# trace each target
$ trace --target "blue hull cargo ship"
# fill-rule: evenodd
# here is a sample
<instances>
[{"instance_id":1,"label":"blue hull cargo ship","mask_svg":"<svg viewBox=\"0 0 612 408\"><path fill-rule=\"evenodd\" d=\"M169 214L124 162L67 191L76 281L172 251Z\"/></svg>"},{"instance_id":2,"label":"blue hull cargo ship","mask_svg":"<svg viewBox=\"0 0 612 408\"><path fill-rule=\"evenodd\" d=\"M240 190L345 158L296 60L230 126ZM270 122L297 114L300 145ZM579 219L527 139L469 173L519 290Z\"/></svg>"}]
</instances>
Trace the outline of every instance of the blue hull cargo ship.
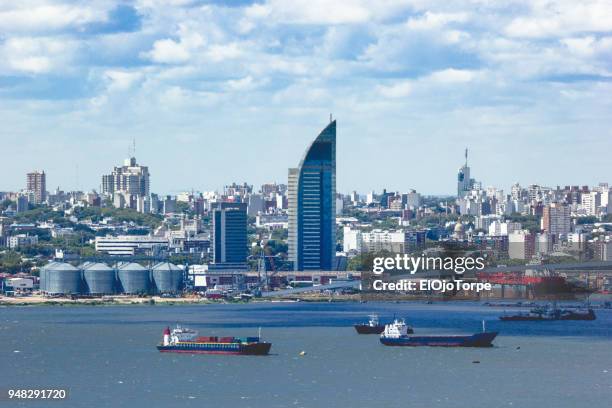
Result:
<instances>
[{"instance_id":1,"label":"blue hull cargo ship","mask_svg":"<svg viewBox=\"0 0 612 408\"><path fill-rule=\"evenodd\" d=\"M260 337L248 337L244 338L232 337L219 337L215 336L199 337L196 331L186 328L178 327L170 331L168 326L163 333L163 341L156 348L161 352L185 353L194 354L220 354L243 355L268 355L271 348L271 343L261 341Z\"/></svg>"},{"instance_id":2,"label":"blue hull cargo ship","mask_svg":"<svg viewBox=\"0 0 612 408\"><path fill-rule=\"evenodd\" d=\"M380 341L383 345L390 346L421 346L444 347L492 347L492 343L498 333L485 331L471 335L446 335L416 336L408 334L408 327L403 320L396 319L393 323L386 325L383 333L381 334Z\"/></svg>"}]
</instances>

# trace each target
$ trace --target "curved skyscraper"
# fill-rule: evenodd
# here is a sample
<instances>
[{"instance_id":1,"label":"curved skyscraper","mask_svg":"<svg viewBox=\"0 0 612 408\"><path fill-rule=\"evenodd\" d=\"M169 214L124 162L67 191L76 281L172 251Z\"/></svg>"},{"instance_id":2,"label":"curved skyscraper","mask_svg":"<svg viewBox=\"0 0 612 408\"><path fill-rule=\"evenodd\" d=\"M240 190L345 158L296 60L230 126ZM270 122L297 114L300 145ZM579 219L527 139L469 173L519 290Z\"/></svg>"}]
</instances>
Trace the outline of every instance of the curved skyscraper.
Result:
<instances>
[{"instance_id":1,"label":"curved skyscraper","mask_svg":"<svg viewBox=\"0 0 612 408\"><path fill-rule=\"evenodd\" d=\"M288 191L289 207L289 260L293 261L294 270L333 270L335 265L335 249L336 243L335 232L336 160L336 121L334 120L322 131L312 143L304 155L298 167L289 169Z\"/></svg>"}]
</instances>

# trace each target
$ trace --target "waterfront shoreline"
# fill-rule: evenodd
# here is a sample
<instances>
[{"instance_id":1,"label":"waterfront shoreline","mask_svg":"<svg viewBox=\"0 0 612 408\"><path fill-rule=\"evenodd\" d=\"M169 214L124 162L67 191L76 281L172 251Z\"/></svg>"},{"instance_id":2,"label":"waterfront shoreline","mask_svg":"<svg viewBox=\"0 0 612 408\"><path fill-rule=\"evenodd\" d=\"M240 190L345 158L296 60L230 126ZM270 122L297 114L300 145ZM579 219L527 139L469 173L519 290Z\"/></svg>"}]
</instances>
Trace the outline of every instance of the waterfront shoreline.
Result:
<instances>
[{"instance_id":1,"label":"waterfront shoreline","mask_svg":"<svg viewBox=\"0 0 612 408\"><path fill-rule=\"evenodd\" d=\"M221 301L204 298L166 298L158 296L143 297L135 296L111 296L100 298L78 298L74 299L66 298L55 298L36 295L24 297L12 297L0 296L0 307L21 306L137 306L144 305L149 306L153 305L170 306L193 305L235 304L258 303L281 303L306 302L359 302L361 299L336 296L331 300L328 296L324 297L320 296L306 296L272 299L264 298L253 299L249 301Z\"/></svg>"},{"instance_id":2,"label":"waterfront shoreline","mask_svg":"<svg viewBox=\"0 0 612 408\"><path fill-rule=\"evenodd\" d=\"M377 297L369 297L365 299L360 295L343 295L301 294L297 295L274 298L255 298L247 301L225 300L214 300L202 297L182 297L170 298L158 296L150 296L144 297L123 295L107 296L96 298L78 298L74 299L62 297L55 298L38 295L19 297L0 296L0 307L33 306L148 306L156 305L165 306L216 305L225 304L270 303L294 303L298 302L311 303L356 303L379 302L389 303L404 302L422 302L445 303L456 301L463 302L516 301L550 301L554 300L577 301L579 299L552 299L548 298L528 299L518 299L463 297L459 296L451 297L442 296L438 297L417 296ZM601 301L608 300L607 298L597 299Z\"/></svg>"},{"instance_id":3,"label":"waterfront shoreline","mask_svg":"<svg viewBox=\"0 0 612 408\"><path fill-rule=\"evenodd\" d=\"M156 305L170 306L195 305L234 304L259 303L293 303L297 302L314 303L363 303L368 301L393 303L398 301L407 302L418 302L431 301L444 303L450 301L479 301L484 299L469 297L445 297L407 296L388 298L383 297L363 299L361 295L356 294L348 295L300 294L274 298L256 298L246 301L224 300L215 300L204 298L193 298L185 297L167 298L159 296L149 296L145 297L124 295L108 296L96 298L85 298L47 297L39 295L20 297L12 297L0 296L0 307L5 306L121 306Z\"/></svg>"}]
</instances>

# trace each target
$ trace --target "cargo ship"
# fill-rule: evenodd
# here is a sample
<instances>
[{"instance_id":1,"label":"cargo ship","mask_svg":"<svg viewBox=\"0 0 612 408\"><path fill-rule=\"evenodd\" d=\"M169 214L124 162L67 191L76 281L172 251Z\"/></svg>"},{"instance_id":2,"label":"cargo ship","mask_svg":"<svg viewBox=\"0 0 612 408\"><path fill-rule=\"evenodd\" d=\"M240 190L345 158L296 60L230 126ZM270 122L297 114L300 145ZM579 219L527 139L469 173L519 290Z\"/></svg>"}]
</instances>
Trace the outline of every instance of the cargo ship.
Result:
<instances>
[{"instance_id":1,"label":"cargo ship","mask_svg":"<svg viewBox=\"0 0 612 408\"><path fill-rule=\"evenodd\" d=\"M385 325L380 323L379 319L377 315L370 315L367 323L354 324L354 327L358 334L380 334L384 331ZM412 327L408 327L408 332L413 333Z\"/></svg>"},{"instance_id":2,"label":"cargo ship","mask_svg":"<svg viewBox=\"0 0 612 408\"><path fill-rule=\"evenodd\" d=\"M536 308L527 313L519 313L512 315L508 315L500 316L499 319L503 321L548 321L571 320L582 320L589 321L596 320L596 316L593 309L589 308L586 311L580 310L575 311L573 310L543 307L541 308Z\"/></svg>"},{"instance_id":3,"label":"cargo ship","mask_svg":"<svg viewBox=\"0 0 612 408\"><path fill-rule=\"evenodd\" d=\"M395 319L393 323L386 325L384 331L380 337L380 342L386 346L414 346L447 347L492 347L492 343L498 332L486 332L483 321L483 332L470 335L409 335L408 331L408 327L402 319Z\"/></svg>"},{"instance_id":4,"label":"cargo ship","mask_svg":"<svg viewBox=\"0 0 612 408\"><path fill-rule=\"evenodd\" d=\"M198 333L194 330L177 326L172 332L168 326L163 330L163 340L156 348L161 352L185 353L196 354L220 354L243 355L268 355L271 348L271 343L261 341L260 335L256 337L246 337L242 338L236 337L198 336Z\"/></svg>"}]
</instances>

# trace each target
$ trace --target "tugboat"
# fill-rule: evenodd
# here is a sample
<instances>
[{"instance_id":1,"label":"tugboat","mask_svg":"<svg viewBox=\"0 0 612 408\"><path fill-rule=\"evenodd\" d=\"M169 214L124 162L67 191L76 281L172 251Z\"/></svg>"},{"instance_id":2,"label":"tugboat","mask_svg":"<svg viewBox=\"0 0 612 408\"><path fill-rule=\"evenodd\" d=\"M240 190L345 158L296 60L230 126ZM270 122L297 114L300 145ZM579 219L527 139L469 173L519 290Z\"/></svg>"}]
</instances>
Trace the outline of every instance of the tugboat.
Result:
<instances>
[{"instance_id":1,"label":"tugboat","mask_svg":"<svg viewBox=\"0 0 612 408\"><path fill-rule=\"evenodd\" d=\"M498 334L497 332L487 332L483 320L483 332L470 335L440 335L416 336L408 334L408 327L402 319L396 319L390 324L385 326L384 332L380 335L380 342L386 346L421 346L444 347L492 347L492 342Z\"/></svg>"},{"instance_id":2,"label":"tugboat","mask_svg":"<svg viewBox=\"0 0 612 408\"><path fill-rule=\"evenodd\" d=\"M512 315L508 315L500 316L499 319L503 321L546 321L569 320L582 320L589 321L596 320L596 316L593 309L589 308L585 311L576 311L565 309L558 309L555 304L552 308L544 307L531 309L529 313L520 313Z\"/></svg>"},{"instance_id":3,"label":"tugboat","mask_svg":"<svg viewBox=\"0 0 612 408\"><path fill-rule=\"evenodd\" d=\"M240 338L236 337L219 337L215 336L199 337L197 332L194 330L178 326L171 331L169 327L166 327L163 332L163 340L156 348L161 352L187 353L196 354L223 354L246 355L267 355L271 347L271 343L261 341L261 336Z\"/></svg>"},{"instance_id":4,"label":"tugboat","mask_svg":"<svg viewBox=\"0 0 612 408\"><path fill-rule=\"evenodd\" d=\"M368 315L369 319L367 323L355 324L354 327L358 334L381 334L385 328L385 324L380 324L379 320L378 315ZM411 334L413 332L412 328L407 328Z\"/></svg>"}]
</instances>

